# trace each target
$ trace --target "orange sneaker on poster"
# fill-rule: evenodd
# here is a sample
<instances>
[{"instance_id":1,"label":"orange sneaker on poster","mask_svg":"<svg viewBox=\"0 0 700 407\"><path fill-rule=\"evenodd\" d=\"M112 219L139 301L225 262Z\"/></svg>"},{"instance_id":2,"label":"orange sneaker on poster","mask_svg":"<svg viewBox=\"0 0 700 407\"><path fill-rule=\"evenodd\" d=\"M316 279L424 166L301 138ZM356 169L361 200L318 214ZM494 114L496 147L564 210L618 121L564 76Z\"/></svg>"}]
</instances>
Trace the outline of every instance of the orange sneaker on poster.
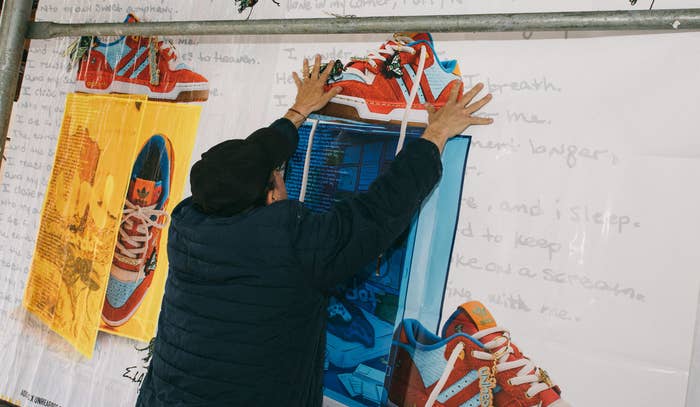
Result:
<instances>
[{"instance_id":1,"label":"orange sneaker on poster","mask_svg":"<svg viewBox=\"0 0 700 407\"><path fill-rule=\"evenodd\" d=\"M81 57L77 78L76 92L100 94L146 94L149 99L176 102L207 101L209 93L209 84L207 79L179 61L172 45L158 40L154 37L122 36L112 42L106 43L96 38L92 40L86 53ZM131 23L139 22L133 14L129 14L124 22Z\"/></svg>"},{"instance_id":2,"label":"orange sneaker on poster","mask_svg":"<svg viewBox=\"0 0 700 407\"><path fill-rule=\"evenodd\" d=\"M445 104L453 86L459 86L462 93L461 74L456 60L440 61L435 51L432 36L428 33L414 33L412 34L395 34L394 39L381 45L377 51L370 52L365 58L355 58L330 80L327 89L338 86L343 88L341 93L333 98L327 106L317 113L324 115L367 122L385 122L400 123L406 119L408 125L424 127L427 123L428 116L423 104L427 102L438 108Z\"/></svg>"},{"instance_id":3,"label":"orange sneaker on poster","mask_svg":"<svg viewBox=\"0 0 700 407\"><path fill-rule=\"evenodd\" d=\"M174 161L172 147L168 139L160 135L155 135L149 139L137 157L134 164L111 269L102 314L103 322L112 327L117 327L127 323L137 310L153 280L159 255L158 251L162 230L166 226L169 216L165 210L169 199Z\"/></svg>"},{"instance_id":4,"label":"orange sneaker on poster","mask_svg":"<svg viewBox=\"0 0 700 407\"><path fill-rule=\"evenodd\" d=\"M471 301L460 306L447 321L440 338L430 332L417 321L410 319L404 320L395 333L390 360L391 369L387 373L385 385L388 390L387 406L478 407L506 406L511 407L572 407L560 397L561 390L552 381L546 372L538 367L513 344L507 330L498 326L489 311L479 301Z\"/></svg>"}]
</instances>

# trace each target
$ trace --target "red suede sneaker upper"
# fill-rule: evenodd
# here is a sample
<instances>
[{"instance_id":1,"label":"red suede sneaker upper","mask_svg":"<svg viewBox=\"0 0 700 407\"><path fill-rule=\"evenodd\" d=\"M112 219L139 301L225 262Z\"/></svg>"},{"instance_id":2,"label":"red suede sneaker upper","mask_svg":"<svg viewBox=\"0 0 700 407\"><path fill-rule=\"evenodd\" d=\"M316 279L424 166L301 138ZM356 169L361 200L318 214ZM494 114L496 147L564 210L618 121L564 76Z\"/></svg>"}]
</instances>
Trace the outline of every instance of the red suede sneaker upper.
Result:
<instances>
[{"instance_id":1,"label":"red suede sneaker upper","mask_svg":"<svg viewBox=\"0 0 700 407\"><path fill-rule=\"evenodd\" d=\"M366 57L349 62L341 76L331 83L328 87L342 86L343 90L340 95L364 99L370 111L378 113L388 113L395 108L404 108L418 72L419 61L421 52L426 52L425 63L418 94L411 107L413 109L424 109L423 103L430 103L437 107L444 105L453 86L462 86L461 82L455 82L460 78L456 63L443 66L435 54L431 36L427 33L414 33L407 37L397 35L395 39L383 43L377 51L371 53ZM398 58L395 65L396 72L392 72L386 65L394 58Z\"/></svg>"},{"instance_id":2,"label":"red suede sneaker upper","mask_svg":"<svg viewBox=\"0 0 700 407\"><path fill-rule=\"evenodd\" d=\"M496 324L495 319L483 305L477 302L471 302L462 305L447 322L443 332L448 337L437 337L414 320L404 320L395 335L390 359L392 368L386 380L390 405L407 406L425 406L427 402L440 407L489 406L489 397L496 407L542 407L551 406L564 407L569 405L559 399L558 388L551 386L549 379L511 343L506 340L510 335ZM497 365L495 379L493 375L494 357Z\"/></svg>"},{"instance_id":3,"label":"red suede sneaker upper","mask_svg":"<svg viewBox=\"0 0 700 407\"><path fill-rule=\"evenodd\" d=\"M496 321L486 307L478 301L472 301L463 304L454 312L443 329L443 337L449 337L456 334L463 333L474 335L483 330L497 327ZM534 398L529 398L524 394L530 384L523 384L516 386L511 386L506 382L517 375L519 369L515 369L497 373L497 381L506 391L495 396L497 402L511 402L503 406L522 406L536 405L541 401L542 407L546 407L560 399L558 386L554 386L537 394ZM520 359L525 357L513 342L509 343L514 352L507 357L508 362ZM495 339L502 335L502 331L489 334L480 339L483 344ZM503 396L513 393L511 397L523 404L514 404ZM522 395L517 394L522 389ZM511 392L508 388L514 389ZM532 401L536 398L537 402Z\"/></svg>"},{"instance_id":4,"label":"red suede sneaker upper","mask_svg":"<svg viewBox=\"0 0 700 407\"><path fill-rule=\"evenodd\" d=\"M192 71L189 67L179 61L172 45L151 37L124 36L111 43L95 42L81 61L77 79L85 84L88 89L108 90L114 81L138 85L147 87L157 100L159 94L165 99L177 99L180 93L170 94L178 85L182 88L182 93L191 92L198 92L197 96L193 96L194 100L206 100L208 93L208 80L201 75ZM130 13L125 22L130 23L137 23L138 19ZM121 91L116 93L125 93Z\"/></svg>"},{"instance_id":5,"label":"red suede sneaker upper","mask_svg":"<svg viewBox=\"0 0 700 407\"><path fill-rule=\"evenodd\" d=\"M462 353L467 356L473 351L482 349L477 343L471 340L465 335L456 335L449 340L434 339L440 342L430 344L420 338L416 339L416 333L407 331L406 327L411 330L413 324L402 324L397 333L392 351L392 358L393 366L392 371L385 384L388 390L389 401L398 406L425 406L431 393L435 390L439 378L445 371L447 362L456 347L461 344L465 347ZM480 368L492 366L490 362L465 357L457 360L445 384L439 391L441 395L432 406L442 407L460 407L469 402L473 405L479 405L473 403L478 401L479 385L476 379L476 371Z\"/></svg>"}]
</instances>

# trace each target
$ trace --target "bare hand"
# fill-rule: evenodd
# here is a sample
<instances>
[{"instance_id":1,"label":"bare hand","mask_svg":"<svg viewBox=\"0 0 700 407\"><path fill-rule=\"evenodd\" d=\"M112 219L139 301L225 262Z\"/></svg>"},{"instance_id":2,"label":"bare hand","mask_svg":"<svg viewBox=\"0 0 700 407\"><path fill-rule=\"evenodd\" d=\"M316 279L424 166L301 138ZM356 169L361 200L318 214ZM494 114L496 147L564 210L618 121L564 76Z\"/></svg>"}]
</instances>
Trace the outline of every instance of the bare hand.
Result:
<instances>
[{"instance_id":1,"label":"bare hand","mask_svg":"<svg viewBox=\"0 0 700 407\"><path fill-rule=\"evenodd\" d=\"M447 103L437 111L434 106L427 104L425 106L429 116L429 124L424 133L423 137L435 143L441 151L447 139L459 134L472 125L487 125L493 123L493 119L475 116L472 115L492 100L492 95L488 94L474 103L471 103L474 98L483 88L483 84L479 83L460 97L459 94L459 86L453 86Z\"/></svg>"},{"instance_id":2,"label":"bare hand","mask_svg":"<svg viewBox=\"0 0 700 407\"><path fill-rule=\"evenodd\" d=\"M335 96L343 90L339 87L333 87L330 91L326 92L324 88L332 70L333 62L329 63L322 72L320 71L321 61L320 55L316 55L314 65L310 72L308 59L304 59L302 71L304 77L303 81L296 72L292 73L298 91L295 102L292 108L307 116L311 113L322 108Z\"/></svg>"}]
</instances>

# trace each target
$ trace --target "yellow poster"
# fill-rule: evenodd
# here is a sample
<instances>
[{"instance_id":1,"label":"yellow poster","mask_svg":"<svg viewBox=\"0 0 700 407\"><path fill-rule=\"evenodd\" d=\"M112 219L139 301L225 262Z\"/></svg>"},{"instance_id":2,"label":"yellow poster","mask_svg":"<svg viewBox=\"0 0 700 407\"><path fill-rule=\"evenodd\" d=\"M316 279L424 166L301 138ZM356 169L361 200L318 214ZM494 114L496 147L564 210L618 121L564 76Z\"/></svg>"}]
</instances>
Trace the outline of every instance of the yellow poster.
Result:
<instances>
[{"instance_id":1,"label":"yellow poster","mask_svg":"<svg viewBox=\"0 0 700 407\"><path fill-rule=\"evenodd\" d=\"M166 252L168 219L173 208L181 201L188 172L199 120L200 106L160 102L149 102L144 105L136 156L130 176L130 187L124 207L122 222L118 237L101 320L101 330L147 342L154 336L161 306L168 267ZM155 160L155 168L147 168ZM144 246L139 241L147 238ZM139 246L135 250L131 246Z\"/></svg>"},{"instance_id":2,"label":"yellow poster","mask_svg":"<svg viewBox=\"0 0 700 407\"><path fill-rule=\"evenodd\" d=\"M51 179L47 190L35 252L24 298L24 306L86 356L91 357L99 328L144 341L153 337L160 307L167 268L165 249L169 213L181 197L199 120L200 106L150 102L138 96L121 97L71 94L67 98Z\"/></svg>"}]
</instances>

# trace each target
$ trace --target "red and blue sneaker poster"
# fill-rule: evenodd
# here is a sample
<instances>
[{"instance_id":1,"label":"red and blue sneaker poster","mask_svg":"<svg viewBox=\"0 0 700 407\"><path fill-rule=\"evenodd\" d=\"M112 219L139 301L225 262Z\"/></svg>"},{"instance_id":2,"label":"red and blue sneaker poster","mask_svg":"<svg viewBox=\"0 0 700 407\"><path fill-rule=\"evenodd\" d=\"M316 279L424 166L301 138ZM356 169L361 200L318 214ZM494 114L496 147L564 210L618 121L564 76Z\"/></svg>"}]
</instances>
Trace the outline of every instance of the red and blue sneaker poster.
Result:
<instances>
[{"instance_id":1,"label":"red and blue sneaker poster","mask_svg":"<svg viewBox=\"0 0 700 407\"><path fill-rule=\"evenodd\" d=\"M437 330L443 299L450 256L458 219L459 206L471 137L459 135L448 142L443 153L443 175L440 183L425 202L412 224L387 251L365 266L359 274L332 290L328 305L326 357L324 372L324 392L326 396L348 406L378 406L385 395L384 384L394 330L405 317L420 319L426 327ZM324 120L309 120L300 129L299 148L286 167L285 178L290 199L301 200L310 210L325 211L338 201L353 194L367 191L373 180L389 167L394 158L399 137L399 125L369 124L324 117ZM407 130L406 144L421 136L423 128L411 127Z\"/></svg>"}]
</instances>

